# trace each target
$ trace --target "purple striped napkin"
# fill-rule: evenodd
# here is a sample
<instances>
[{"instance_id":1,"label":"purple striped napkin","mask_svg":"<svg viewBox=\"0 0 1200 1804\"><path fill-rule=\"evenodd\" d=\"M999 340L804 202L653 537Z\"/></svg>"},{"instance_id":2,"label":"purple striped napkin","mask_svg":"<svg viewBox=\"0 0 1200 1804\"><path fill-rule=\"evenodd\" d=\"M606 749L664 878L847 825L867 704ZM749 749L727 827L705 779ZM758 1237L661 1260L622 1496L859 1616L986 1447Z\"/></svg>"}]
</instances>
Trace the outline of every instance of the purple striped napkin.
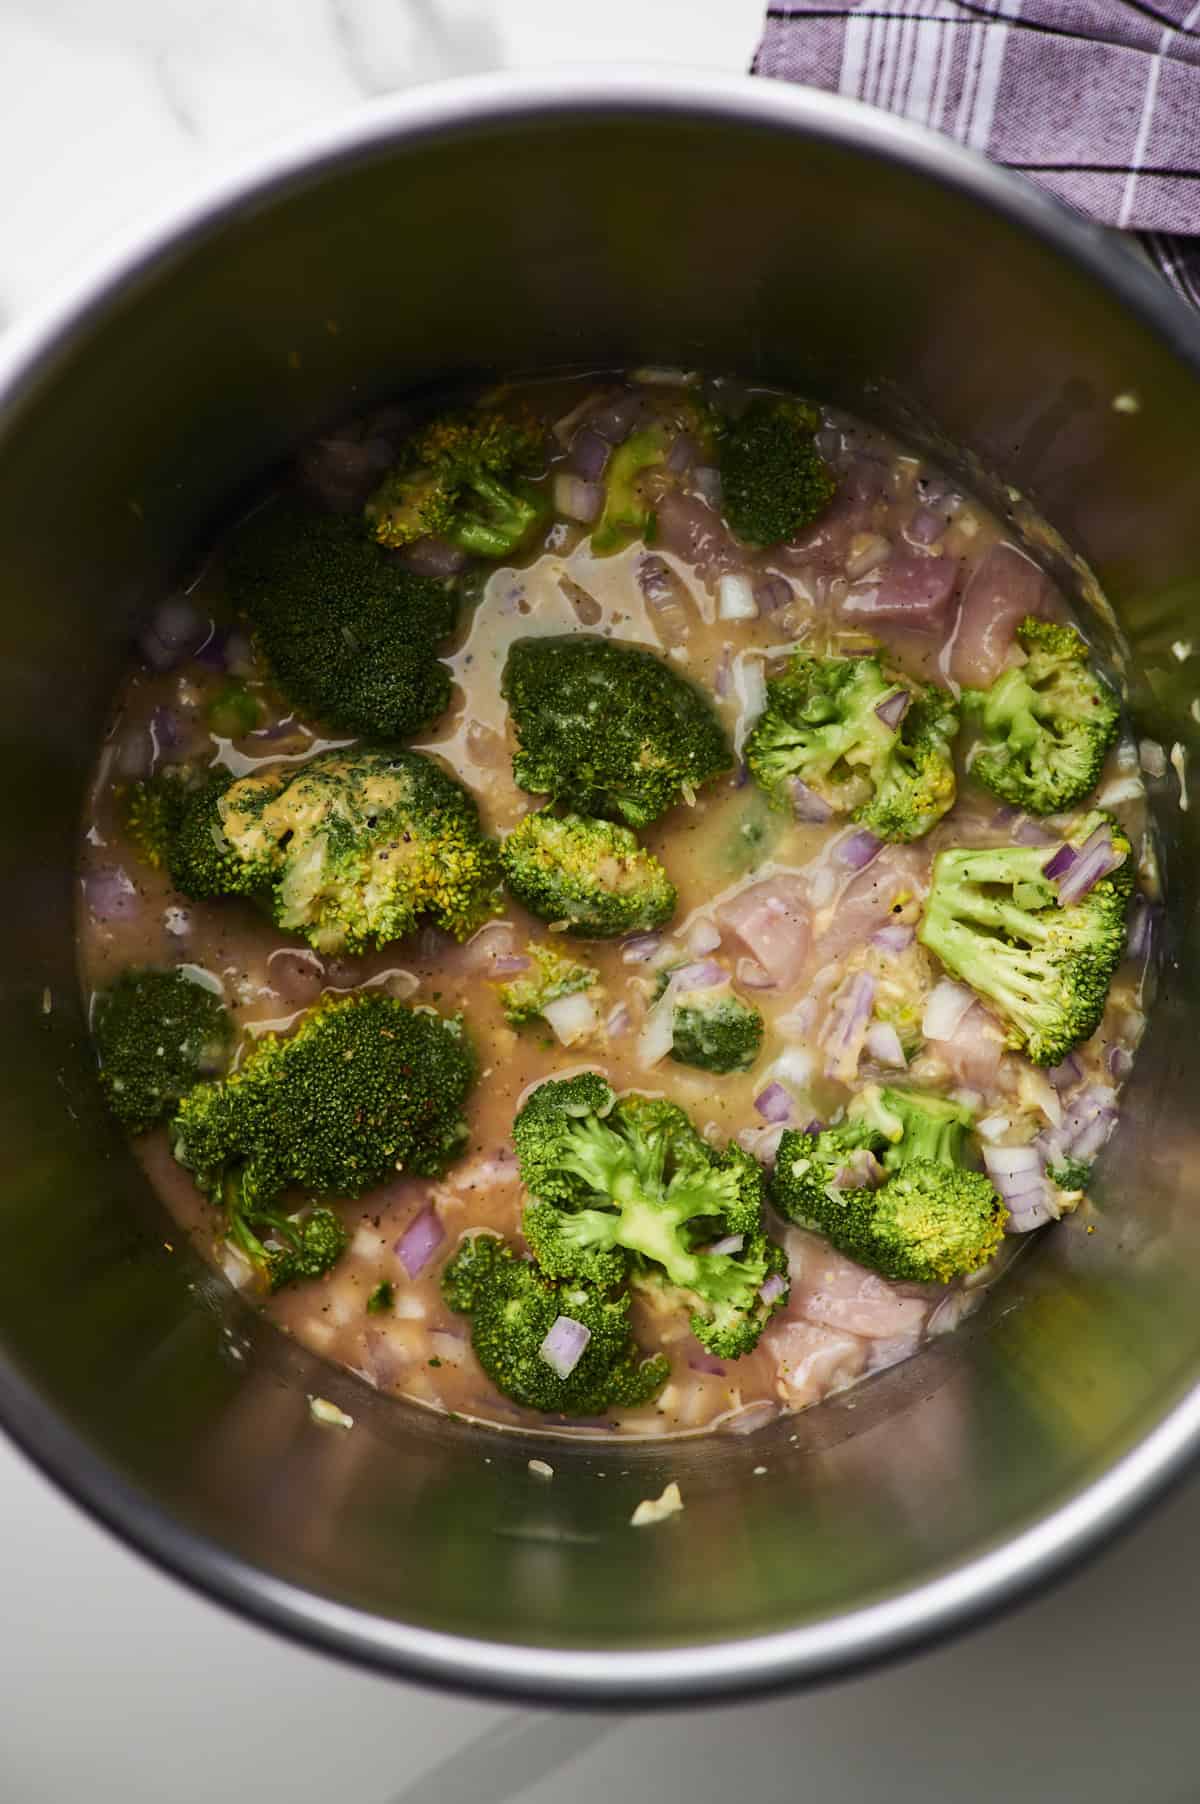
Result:
<instances>
[{"instance_id":1,"label":"purple striped napkin","mask_svg":"<svg viewBox=\"0 0 1200 1804\"><path fill-rule=\"evenodd\" d=\"M1200 307L1200 0L950 0L782 0L768 7L765 31L752 65L754 74L800 82L864 100L939 130L1044 185L1064 201L1103 224L1138 232L1151 257L1182 296Z\"/></svg>"}]
</instances>

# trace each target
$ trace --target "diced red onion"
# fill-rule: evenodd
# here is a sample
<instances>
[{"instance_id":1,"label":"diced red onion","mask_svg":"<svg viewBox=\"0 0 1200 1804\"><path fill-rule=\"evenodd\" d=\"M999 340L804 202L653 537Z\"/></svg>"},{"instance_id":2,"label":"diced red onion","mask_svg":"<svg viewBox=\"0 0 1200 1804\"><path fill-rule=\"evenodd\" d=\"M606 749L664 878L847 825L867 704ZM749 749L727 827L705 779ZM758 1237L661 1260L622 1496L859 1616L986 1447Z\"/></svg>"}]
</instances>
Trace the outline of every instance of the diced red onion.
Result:
<instances>
[{"instance_id":1,"label":"diced red onion","mask_svg":"<svg viewBox=\"0 0 1200 1804\"><path fill-rule=\"evenodd\" d=\"M1107 823L1102 823L1088 838L1078 856L1058 882L1058 904L1065 907L1077 901L1087 894L1096 883L1116 869L1124 862L1124 855L1115 850Z\"/></svg>"},{"instance_id":2,"label":"diced red onion","mask_svg":"<svg viewBox=\"0 0 1200 1804\"><path fill-rule=\"evenodd\" d=\"M1031 1232L1058 1218L1058 1212L1052 1190L1048 1184L1043 1184L1038 1193L1014 1198L1008 1202L1009 1214L1004 1231L1009 1234L1021 1234Z\"/></svg>"},{"instance_id":3,"label":"diced red onion","mask_svg":"<svg viewBox=\"0 0 1200 1804\"><path fill-rule=\"evenodd\" d=\"M563 1380L569 1378L585 1352L591 1338L591 1332L585 1325L566 1315L559 1315L539 1347L539 1357Z\"/></svg>"},{"instance_id":4,"label":"diced red onion","mask_svg":"<svg viewBox=\"0 0 1200 1804\"><path fill-rule=\"evenodd\" d=\"M726 1366L706 1352L700 1351L689 1357L688 1362L689 1369L700 1374L721 1377L726 1375Z\"/></svg>"},{"instance_id":5,"label":"diced red onion","mask_svg":"<svg viewBox=\"0 0 1200 1804\"><path fill-rule=\"evenodd\" d=\"M775 987L775 981L772 977L757 960L746 957L738 959L736 969L738 980L744 987L755 989L769 989Z\"/></svg>"},{"instance_id":6,"label":"diced red onion","mask_svg":"<svg viewBox=\"0 0 1200 1804\"><path fill-rule=\"evenodd\" d=\"M697 957L701 957L717 949L721 945L722 935L714 922L702 916L692 923L687 932L686 939L689 951Z\"/></svg>"},{"instance_id":7,"label":"diced red onion","mask_svg":"<svg viewBox=\"0 0 1200 1804\"><path fill-rule=\"evenodd\" d=\"M791 1116L793 1101L788 1091L780 1083L772 1082L754 1100L754 1106L758 1113L769 1123L786 1122Z\"/></svg>"},{"instance_id":8,"label":"diced red onion","mask_svg":"<svg viewBox=\"0 0 1200 1804\"><path fill-rule=\"evenodd\" d=\"M713 961L699 961L679 968L672 975L672 982L675 992L679 994L698 989L709 989L721 986L728 982L727 972Z\"/></svg>"},{"instance_id":9,"label":"diced red onion","mask_svg":"<svg viewBox=\"0 0 1200 1804\"><path fill-rule=\"evenodd\" d=\"M948 524L946 514L935 511L932 507L922 506L915 511L906 529L906 536L913 542L924 545L932 544L942 537Z\"/></svg>"},{"instance_id":10,"label":"diced red onion","mask_svg":"<svg viewBox=\"0 0 1200 1804\"><path fill-rule=\"evenodd\" d=\"M196 661L213 670L222 671L226 668L226 648L230 635L229 629L214 627L203 644L198 647L194 654Z\"/></svg>"},{"instance_id":11,"label":"diced red onion","mask_svg":"<svg viewBox=\"0 0 1200 1804\"><path fill-rule=\"evenodd\" d=\"M907 1061L897 1031L892 1024L884 1022L874 1022L868 1027L865 1038L865 1047L870 1056L879 1064L901 1070L906 1067Z\"/></svg>"},{"instance_id":12,"label":"diced red onion","mask_svg":"<svg viewBox=\"0 0 1200 1804\"><path fill-rule=\"evenodd\" d=\"M1075 863L1078 855L1070 845L1064 843L1043 868L1043 874L1047 880L1053 881L1065 875Z\"/></svg>"},{"instance_id":13,"label":"diced red onion","mask_svg":"<svg viewBox=\"0 0 1200 1804\"><path fill-rule=\"evenodd\" d=\"M618 1003L611 1010L605 1024L606 1032L610 1038L619 1038L628 1032L632 1024L629 1009L624 1003Z\"/></svg>"},{"instance_id":14,"label":"diced red onion","mask_svg":"<svg viewBox=\"0 0 1200 1804\"><path fill-rule=\"evenodd\" d=\"M972 990L945 978L937 984L926 1000L922 1021L922 1032L928 1040L951 1041L966 1014L975 1002Z\"/></svg>"},{"instance_id":15,"label":"diced red onion","mask_svg":"<svg viewBox=\"0 0 1200 1804\"><path fill-rule=\"evenodd\" d=\"M724 1236L711 1244L707 1249L708 1253L715 1256L729 1256L741 1252L745 1243L745 1233L737 1233Z\"/></svg>"},{"instance_id":16,"label":"diced red onion","mask_svg":"<svg viewBox=\"0 0 1200 1804\"><path fill-rule=\"evenodd\" d=\"M1058 1091L1068 1089L1078 1082L1082 1075L1082 1068L1073 1053L1069 1054L1061 1063L1047 1071L1047 1076L1051 1085Z\"/></svg>"},{"instance_id":17,"label":"diced red onion","mask_svg":"<svg viewBox=\"0 0 1200 1804\"><path fill-rule=\"evenodd\" d=\"M1052 843L1052 836L1042 824L1032 818L1023 815L1018 818L1011 832L1012 843L1024 846L1042 846Z\"/></svg>"},{"instance_id":18,"label":"diced red onion","mask_svg":"<svg viewBox=\"0 0 1200 1804\"><path fill-rule=\"evenodd\" d=\"M714 686L715 692L719 698L725 699L729 694L732 659L732 646L726 645L723 650L722 655L717 667L714 680Z\"/></svg>"},{"instance_id":19,"label":"diced red onion","mask_svg":"<svg viewBox=\"0 0 1200 1804\"><path fill-rule=\"evenodd\" d=\"M1030 1189L1029 1179L1040 1180L1042 1173L1042 1158L1035 1145L1004 1146L984 1145L983 1158L989 1175L998 1183L1004 1183L1011 1189Z\"/></svg>"},{"instance_id":20,"label":"diced red onion","mask_svg":"<svg viewBox=\"0 0 1200 1804\"><path fill-rule=\"evenodd\" d=\"M874 1188L884 1176L883 1167L869 1149L857 1149L837 1172L832 1181L832 1188L842 1189Z\"/></svg>"},{"instance_id":21,"label":"diced red onion","mask_svg":"<svg viewBox=\"0 0 1200 1804\"><path fill-rule=\"evenodd\" d=\"M637 964L649 962L662 945L662 936L655 932L633 936L622 943L622 961L627 964Z\"/></svg>"},{"instance_id":22,"label":"diced red onion","mask_svg":"<svg viewBox=\"0 0 1200 1804\"><path fill-rule=\"evenodd\" d=\"M768 1307L775 1303L782 1295L786 1287L786 1281L780 1273L773 1273L760 1288L759 1293L760 1300Z\"/></svg>"},{"instance_id":23,"label":"diced red onion","mask_svg":"<svg viewBox=\"0 0 1200 1804\"><path fill-rule=\"evenodd\" d=\"M673 594L673 572L664 559L654 554L641 557L637 567L638 582L647 600L654 604L667 599Z\"/></svg>"},{"instance_id":24,"label":"diced red onion","mask_svg":"<svg viewBox=\"0 0 1200 1804\"><path fill-rule=\"evenodd\" d=\"M760 613L770 613L787 606L792 599L793 593L792 585L780 574L772 573L759 578L754 587L754 594Z\"/></svg>"},{"instance_id":25,"label":"diced red onion","mask_svg":"<svg viewBox=\"0 0 1200 1804\"><path fill-rule=\"evenodd\" d=\"M562 1045L570 1046L587 1037L597 1026L598 1019L594 1005L586 992L576 992L553 999L542 1007L542 1016Z\"/></svg>"},{"instance_id":26,"label":"diced red onion","mask_svg":"<svg viewBox=\"0 0 1200 1804\"><path fill-rule=\"evenodd\" d=\"M1065 1147L1074 1157L1087 1161L1095 1157L1108 1139L1117 1118L1116 1093L1109 1085L1094 1084L1090 1086L1073 1101L1061 1129Z\"/></svg>"},{"instance_id":27,"label":"diced red onion","mask_svg":"<svg viewBox=\"0 0 1200 1804\"><path fill-rule=\"evenodd\" d=\"M915 930L910 926L899 923L888 923L871 934L871 944L880 950L897 955L906 951L913 941Z\"/></svg>"},{"instance_id":28,"label":"diced red onion","mask_svg":"<svg viewBox=\"0 0 1200 1804\"><path fill-rule=\"evenodd\" d=\"M836 844L833 850L833 855L837 862L856 871L865 868L879 853L883 843L867 829L855 829Z\"/></svg>"},{"instance_id":29,"label":"diced red onion","mask_svg":"<svg viewBox=\"0 0 1200 1804\"><path fill-rule=\"evenodd\" d=\"M586 483L593 484L603 475L611 450L611 444L591 426L584 426L574 436L571 442L569 454L569 463L573 472Z\"/></svg>"},{"instance_id":30,"label":"diced red onion","mask_svg":"<svg viewBox=\"0 0 1200 1804\"><path fill-rule=\"evenodd\" d=\"M495 957L491 962L492 975L501 976L515 975L531 968L532 961L529 957L518 954L505 954Z\"/></svg>"},{"instance_id":31,"label":"diced red onion","mask_svg":"<svg viewBox=\"0 0 1200 1804\"><path fill-rule=\"evenodd\" d=\"M1154 906L1142 893L1135 896L1130 918L1127 947L1128 956L1135 960L1148 957L1152 949L1156 914Z\"/></svg>"},{"instance_id":32,"label":"diced red onion","mask_svg":"<svg viewBox=\"0 0 1200 1804\"><path fill-rule=\"evenodd\" d=\"M882 723L892 729L897 728L904 717L910 705L911 696L908 690L899 689L876 706L875 713Z\"/></svg>"},{"instance_id":33,"label":"diced red onion","mask_svg":"<svg viewBox=\"0 0 1200 1804\"><path fill-rule=\"evenodd\" d=\"M799 820L815 823L824 823L831 818L833 811L829 803L801 780L797 778L792 780L790 788L794 813Z\"/></svg>"},{"instance_id":34,"label":"diced red onion","mask_svg":"<svg viewBox=\"0 0 1200 1804\"><path fill-rule=\"evenodd\" d=\"M1108 1052L1106 1062L1110 1074L1119 1081L1127 1077L1133 1066L1133 1055L1128 1049L1120 1046L1112 1046Z\"/></svg>"},{"instance_id":35,"label":"diced red onion","mask_svg":"<svg viewBox=\"0 0 1200 1804\"><path fill-rule=\"evenodd\" d=\"M696 466L692 472L692 487L708 505L715 508L720 507L723 493L720 473L718 469L710 466Z\"/></svg>"},{"instance_id":36,"label":"diced red onion","mask_svg":"<svg viewBox=\"0 0 1200 1804\"><path fill-rule=\"evenodd\" d=\"M421 1211L394 1245L394 1250L411 1281L417 1279L426 1268L445 1239L445 1230L435 1210L431 1206Z\"/></svg>"},{"instance_id":37,"label":"diced red onion","mask_svg":"<svg viewBox=\"0 0 1200 1804\"><path fill-rule=\"evenodd\" d=\"M459 573L468 562L468 553L438 536L430 536L415 542L397 554L397 562L415 574L436 578L448 578Z\"/></svg>"},{"instance_id":38,"label":"diced red onion","mask_svg":"<svg viewBox=\"0 0 1200 1804\"><path fill-rule=\"evenodd\" d=\"M819 1135L823 1130L824 1125L818 1118L814 1118L808 1122L803 1130L804 1133L812 1137Z\"/></svg>"},{"instance_id":39,"label":"diced red onion","mask_svg":"<svg viewBox=\"0 0 1200 1804\"><path fill-rule=\"evenodd\" d=\"M591 524L599 517L604 501L604 490L600 484L588 482L573 474L560 471L555 476L553 486L554 505L558 513L583 524Z\"/></svg>"},{"instance_id":40,"label":"diced red onion","mask_svg":"<svg viewBox=\"0 0 1200 1804\"><path fill-rule=\"evenodd\" d=\"M844 982L836 997L821 1041L827 1056L825 1073L832 1078L850 1082L854 1076L875 996L876 980L870 973L861 972Z\"/></svg>"}]
</instances>

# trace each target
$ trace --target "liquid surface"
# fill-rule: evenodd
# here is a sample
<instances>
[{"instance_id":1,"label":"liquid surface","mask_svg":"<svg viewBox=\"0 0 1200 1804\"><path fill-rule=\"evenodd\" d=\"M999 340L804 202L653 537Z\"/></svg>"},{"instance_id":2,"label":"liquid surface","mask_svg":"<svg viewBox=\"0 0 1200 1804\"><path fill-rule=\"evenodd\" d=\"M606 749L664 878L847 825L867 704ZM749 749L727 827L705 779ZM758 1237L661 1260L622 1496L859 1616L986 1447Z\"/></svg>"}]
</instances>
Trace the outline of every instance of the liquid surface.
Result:
<instances>
[{"instance_id":1,"label":"liquid surface","mask_svg":"<svg viewBox=\"0 0 1200 1804\"><path fill-rule=\"evenodd\" d=\"M567 1048L540 1022L517 1031L506 1025L497 991L503 965L534 943L564 943L514 903L462 947L430 929L364 957L320 957L241 900L192 903L138 858L121 825L129 783L172 764L220 762L240 774L282 759L301 761L333 742L290 714L229 617L218 550L185 600L216 632L200 655L157 671L139 661L122 688L96 770L81 848L79 939L83 987L90 996L129 965L192 965L216 980L243 1040L287 1028L321 995L372 987L467 1018L482 1072L469 1105L470 1146L437 1184L402 1176L340 1209L353 1239L329 1276L260 1301L283 1330L387 1392L500 1425L651 1435L753 1427L911 1355L926 1337L955 1327L1021 1244L1015 1237L976 1279L941 1287L888 1283L841 1258L813 1234L775 1222L790 1257L791 1299L750 1356L725 1364L702 1353L681 1310L656 1311L635 1298L635 1336L671 1356L672 1380L654 1405L580 1427L528 1415L497 1395L471 1353L468 1323L441 1300L439 1270L465 1230L485 1227L518 1241L523 1198L511 1145L511 1122L531 1085L585 1066L602 1070L618 1091L633 1088L675 1099L714 1143L735 1139L768 1161L780 1134L754 1106L772 1082L789 1092L792 1125L830 1117L850 1092L827 1077L821 1044L832 996L849 970L869 969L878 981L877 1012L921 1002L943 974L918 946L895 955L871 943L879 927L917 922L933 856L946 845L1010 843L1013 815L962 775L956 808L919 843L885 848L861 871L845 862L846 824L809 825L772 810L744 773L712 783L642 834L679 889L679 912L658 943L570 942L599 972L594 1033ZM498 679L513 638L581 629L656 649L714 697L737 750L761 705L763 680L793 648L847 652L880 642L903 671L945 683L990 679L993 653L961 603L974 573L1005 536L1004 525L879 431L827 412L819 442L842 482L832 510L797 545L747 553L722 527L712 470L697 469L660 514L656 542L597 559L584 527L557 520L522 567L486 568L451 657L456 687L450 713L417 747L438 753L475 795L488 830L503 835L537 804L511 778L512 741ZM979 1004L948 1041L925 1041L907 1066L908 1079L965 1095L1000 1143L1028 1141L1097 1084L1114 1093L1143 1027L1142 968L1127 960L1113 984L1103 1025L1056 1083L1002 1046L1002 1030ZM751 1072L718 1078L665 1059L648 1070L639 1060L639 1036L663 968L700 955L723 960L767 1023L763 1049ZM862 615L891 563L924 558L954 560L950 630L917 632ZM223 1244L221 1217L172 1158L165 1129L134 1142L152 1182L205 1254L251 1295L249 1267ZM1097 791L1140 847L1146 825L1136 751L1119 744ZM234 670L259 705L258 727L234 741L209 732L204 712ZM411 1282L393 1250L406 1228L432 1202L446 1235L439 1257ZM782 980L760 964L762 908L783 904L790 926ZM598 387L594 382L530 390L537 410L567 417ZM754 617L721 618L722 583L733 576L753 586ZM396 1287L390 1312L367 1312L366 1301L384 1279ZM855 1086L896 1077L864 1054ZM1067 613L1045 583L1045 612Z\"/></svg>"}]
</instances>

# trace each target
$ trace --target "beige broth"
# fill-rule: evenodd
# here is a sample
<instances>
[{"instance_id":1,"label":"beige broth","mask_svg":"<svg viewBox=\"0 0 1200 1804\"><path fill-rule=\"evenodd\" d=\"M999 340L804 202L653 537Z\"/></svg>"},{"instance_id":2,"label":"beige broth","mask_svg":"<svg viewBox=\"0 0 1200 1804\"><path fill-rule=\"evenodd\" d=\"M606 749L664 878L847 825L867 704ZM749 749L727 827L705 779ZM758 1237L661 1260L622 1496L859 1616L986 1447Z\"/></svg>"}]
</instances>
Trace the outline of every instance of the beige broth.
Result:
<instances>
[{"instance_id":1,"label":"beige broth","mask_svg":"<svg viewBox=\"0 0 1200 1804\"><path fill-rule=\"evenodd\" d=\"M686 1108L708 1138L770 1150L754 1098L777 1076L796 1096L795 1123L828 1115L849 1093L824 1077L815 1039L823 1009L850 959L871 959L886 998L891 962L848 932L864 904L915 921L931 856L945 843L1003 841L995 801L963 782L955 811L915 848L889 848L857 875L830 856L846 825L807 826L770 812L752 785L722 778L645 833L679 890L679 911L653 963L636 963L622 942L571 942L600 971L599 1032L585 1044L563 1048L542 1024L516 1031L504 1023L492 961L557 937L515 904L461 947L430 929L367 957L319 957L240 900L191 903L139 859L121 830L122 793L130 781L171 760L221 761L240 773L285 758L300 761L330 742L291 717L248 656L243 671L263 710L260 728L239 742L212 738L203 725L204 706L226 678L196 660L163 675L135 667L122 687L95 774L82 841L79 929L82 982L89 997L128 965L191 964L216 978L246 1044L265 1030L285 1031L320 994L378 985L397 997L465 1015L481 1068L469 1109L470 1147L438 1183L400 1177L341 1209L352 1238L348 1253L326 1278L256 1301L280 1329L384 1391L472 1419L568 1432L662 1435L754 1426L894 1362L962 1318L1019 1242L968 1286L891 1285L844 1262L811 1235L786 1229L793 1297L751 1356L723 1365L703 1356L681 1312L655 1313L635 1299L638 1342L671 1355L672 1379L656 1404L594 1424L549 1421L515 1408L493 1390L471 1354L468 1324L443 1304L439 1270L465 1230L487 1228L519 1241L522 1195L511 1152L511 1123L525 1093L540 1080L591 1065L616 1086L666 1095ZM584 529L558 522L524 567L492 569L450 659L457 686L450 713L419 746L438 753L476 796L487 828L503 835L537 802L514 786L500 671L514 637L582 629L659 649L704 689L726 691L717 703L736 745L758 673L790 647L854 649L865 636L839 625L839 607L875 537L898 545L936 474L879 433L832 414L825 423L842 452L880 460L885 484L832 562L740 552L738 567L754 578L783 573L794 591L788 604L749 620L718 619L716 579L659 543L648 554L664 561L678 585L666 609L649 605L639 579L647 547L594 559ZM786 992L745 988L767 1021L763 1050L751 1073L718 1078L666 1060L647 1072L637 1062L637 1042L659 965L685 958L696 923L712 924L737 890L783 873L805 886L814 935L801 982ZM220 1217L171 1157L165 1129L133 1143L152 1183L206 1256L252 1296L249 1268L222 1243ZM1114 984L1103 1028L1081 1052L1082 1084L1104 1070L1111 1045L1133 1049L1141 1029L1140 974L1127 964ZM949 493L945 536L932 549L962 559L965 577L1005 530L974 501ZM1006 1054L978 1105L981 1113L1047 1104L1045 1077ZM432 1266L410 1283L393 1249L406 1227L432 1200L447 1236ZM1135 759L1126 745L1115 750L1103 785L1137 845L1145 827ZM914 639L888 648L911 673L945 678L946 647ZM193 605L227 621L218 554L190 594ZM918 1079L964 1083L927 1048L909 1069ZM367 1299L383 1279L396 1286L392 1312L367 1313ZM575 406L587 390L557 384L549 417ZM745 952L727 928L714 956L736 969ZM164 709L175 723L177 744L164 744ZM882 1075L864 1059L861 1081Z\"/></svg>"}]
</instances>

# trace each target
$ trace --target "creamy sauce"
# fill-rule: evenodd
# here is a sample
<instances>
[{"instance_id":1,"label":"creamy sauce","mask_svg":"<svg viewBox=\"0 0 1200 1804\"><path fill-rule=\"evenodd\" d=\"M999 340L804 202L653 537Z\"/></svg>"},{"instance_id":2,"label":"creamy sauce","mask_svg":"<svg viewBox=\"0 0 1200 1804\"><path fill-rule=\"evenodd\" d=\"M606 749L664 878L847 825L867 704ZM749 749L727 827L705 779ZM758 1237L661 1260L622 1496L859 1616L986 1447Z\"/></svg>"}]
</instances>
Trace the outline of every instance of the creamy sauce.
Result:
<instances>
[{"instance_id":1,"label":"creamy sauce","mask_svg":"<svg viewBox=\"0 0 1200 1804\"><path fill-rule=\"evenodd\" d=\"M97 768L82 841L79 930L82 983L89 996L129 965L188 964L215 978L244 1040L288 1028L319 995L371 986L466 1017L480 1059L467 1151L438 1184L402 1177L341 1208L352 1244L332 1274L260 1302L281 1329L385 1391L471 1418L574 1432L656 1435L755 1425L910 1355L927 1335L953 1327L1004 1265L1016 1241L975 1282L947 1287L888 1284L841 1259L811 1235L775 1224L789 1247L793 1296L751 1356L723 1365L702 1354L682 1313L634 1301L637 1340L671 1355L673 1378L656 1404L598 1424L546 1423L498 1397L472 1357L468 1324L443 1304L438 1273L465 1229L489 1228L518 1241L522 1196L511 1148L511 1123L525 1093L542 1079L591 1065L615 1085L670 1096L715 1143L734 1138L768 1158L775 1142L754 1101L775 1080L793 1096L793 1125L830 1116L850 1092L825 1076L821 1039L833 994L849 969L870 968L879 981L879 1008L918 1004L941 974L918 948L896 957L869 943L880 924L916 922L932 855L948 843L1006 843L1011 833L994 800L963 779L956 810L917 846L886 849L861 873L839 861L846 825L810 826L773 812L744 777L717 780L643 834L679 889L679 912L651 959L620 943L570 941L599 971L596 1035L565 1049L541 1022L516 1032L504 1023L494 965L532 942L563 943L515 904L461 947L430 929L365 957L319 957L242 900L191 903L140 860L122 832L122 793L131 780L172 763L219 761L240 774L336 744L289 714L236 634L225 655L260 704L259 727L234 741L208 733L204 710L229 677L199 656L165 672L135 667L122 688ZM524 567L492 569L449 657L457 688L448 715L418 746L442 756L477 798L487 829L503 835L536 803L511 780L512 743L498 679L513 638L581 629L656 648L716 698L732 741L740 748L767 669L791 648L851 650L869 643L853 615L853 596L877 582L888 557L912 550L960 560L959 594L1004 526L878 432L830 414L822 441L859 489L807 546L750 555L726 540L716 559L690 560L679 537L596 559L583 528L558 522ZM1113 1048L1124 1063L1142 1028L1141 971L1127 963L1114 984L1103 1028L1077 1055L1080 1074L1060 1093L1023 1060L1001 1052L998 1029L979 1006L973 1048L927 1043L908 1068L910 1078L971 1093L981 1116L1006 1123L997 1138L1027 1140L1097 1079L1111 1085ZM661 967L710 948L715 948L767 1022L762 1052L750 1073L717 1077L665 1060L649 1071L638 1063L638 1039ZM789 982L773 988L735 927L741 893L764 882L793 897L808 931ZM249 1285L249 1269L223 1245L220 1217L170 1155L165 1130L134 1142L152 1182L200 1247L238 1285ZM954 637L887 630L891 659L914 675L948 680ZM393 1249L406 1227L432 1200L447 1237L431 1268L410 1283ZM1117 747L1101 787L1138 846L1144 831L1144 799L1129 747ZM754 619L719 618L720 578L745 576L765 601ZM229 628L218 555L188 599L192 608ZM396 1287L392 1311L368 1314L367 1299L383 1279ZM564 413L586 392L561 385L553 397ZM863 1058L858 1082L896 1076ZM944 526L931 540L931 508Z\"/></svg>"}]
</instances>

